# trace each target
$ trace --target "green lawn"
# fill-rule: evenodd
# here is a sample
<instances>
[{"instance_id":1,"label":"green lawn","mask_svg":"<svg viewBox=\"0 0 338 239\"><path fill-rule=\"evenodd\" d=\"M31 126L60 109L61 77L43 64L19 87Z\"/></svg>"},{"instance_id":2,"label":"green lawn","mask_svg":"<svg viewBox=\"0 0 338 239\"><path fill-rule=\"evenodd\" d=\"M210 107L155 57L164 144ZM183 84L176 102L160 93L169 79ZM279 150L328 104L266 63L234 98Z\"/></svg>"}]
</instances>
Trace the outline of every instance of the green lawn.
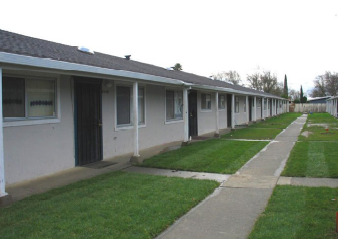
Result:
<instances>
[{"instance_id":1,"label":"green lawn","mask_svg":"<svg viewBox=\"0 0 338 239\"><path fill-rule=\"evenodd\" d=\"M338 152L338 142L297 142L291 152L285 168L282 174L283 176L298 177L323 177L338 178L338 162L337 158Z\"/></svg>"},{"instance_id":2,"label":"green lawn","mask_svg":"<svg viewBox=\"0 0 338 239\"><path fill-rule=\"evenodd\" d=\"M299 113L285 113L276 117L272 117L264 121L259 122L255 124L253 124L246 128L241 129L237 129L230 133L222 136L223 139L241 139L264 140L271 140L273 139L294 121L303 114Z\"/></svg>"},{"instance_id":3,"label":"green lawn","mask_svg":"<svg viewBox=\"0 0 338 239\"><path fill-rule=\"evenodd\" d=\"M338 235L335 231L335 215L338 210L338 200L331 200L338 198L338 188L316 187L276 186L272 196L269 201L269 204L256 223L248 239L269 239L273 238L284 239L321 239L326 238L337 239Z\"/></svg>"},{"instance_id":4,"label":"green lawn","mask_svg":"<svg viewBox=\"0 0 338 239\"><path fill-rule=\"evenodd\" d=\"M113 172L90 179L82 181L22 200L9 207L0 209L0 239L13 238L19 239L24 238L102 238L153 238L211 193L219 185L216 181L175 178L117 172Z\"/></svg>"},{"instance_id":5,"label":"green lawn","mask_svg":"<svg viewBox=\"0 0 338 239\"><path fill-rule=\"evenodd\" d=\"M337 119L336 119L328 113L312 113L314 114L309 114L308 117L306 124L303 128L302 133L299 137L300 142L301 141L338 141L338 123ZM325 129L328 128L328 131Z\"/></svg>"},{"instance_id":6,"label":"green lawn","mask_svg":"<svg viewBox=\"0 0 338 239\"><path fill-rule=\"evenodd\" d=\"M236 129L236 130L222 136L221 138L224 139L243 139L262 140L271 140L275 138L278 134L282 132L282 129L278 128L254 128L249 127L241 129Z\"/></svg>"},{"instance_id":7,"label":"green lawn","mask_svg":"<svg viewBox=\"0 0 338 239\"><path fill-rule=\"evenodd\" d=\"M144 161L140 166L148 167L163 168L180 170L204 172L231 174L235 173L239 169L250 159L269 143L267 142L231 141L225 140L214 139L195 143L176 150L157 155Z\"/></svg>"},{"instance_id":8,"label":"green lawn","mask_svg":"<svg viewBox=\"0 0 338 239\"><path fill-rule=\"evenodd\" d=\"M294 121L300 116L303 114L301 113L284 113L284 114L274 117L272 117L266 120L249 126L251 128L275 128L284 129Z\"/></svg>"},{"instance_id":9,"label":"green lawn","mask_svg":"<svg viewBox=\"0 0 338 239\"><path fill-rule=\"evenodd\" d=\"M307 124L308 123L312 124L321 123L334 124L338 124L338 120L334 117L328 113L314 113L312 114L308 114Z\"/></svg>"}]
</instances>

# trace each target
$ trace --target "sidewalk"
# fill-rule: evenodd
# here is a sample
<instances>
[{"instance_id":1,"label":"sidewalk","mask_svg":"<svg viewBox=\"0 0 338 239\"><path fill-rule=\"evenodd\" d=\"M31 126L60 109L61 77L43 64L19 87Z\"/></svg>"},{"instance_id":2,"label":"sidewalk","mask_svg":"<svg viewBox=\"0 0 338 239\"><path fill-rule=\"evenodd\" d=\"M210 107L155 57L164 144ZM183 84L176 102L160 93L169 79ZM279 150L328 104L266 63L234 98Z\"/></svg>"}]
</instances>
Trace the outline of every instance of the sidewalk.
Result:
<instances>
[{"instance_id":1,"label":"sidewalk","mask_svg":"<svg viewBox=\"0 0 338 239\"><path fill-rule=\"evenodd\" d=\"M176 223L156 238L159 239L169 239L173 238L188 239L192 238L199 239L211 238L215 239L220 238L247 238L255 222L266 206L273 190L279 178L280 174L304 124L305 124L307 116L303 115L294 122L263 149L246 164L235 174L222 184L218 191L176 222Z\"/></svg>"}]
</instances>

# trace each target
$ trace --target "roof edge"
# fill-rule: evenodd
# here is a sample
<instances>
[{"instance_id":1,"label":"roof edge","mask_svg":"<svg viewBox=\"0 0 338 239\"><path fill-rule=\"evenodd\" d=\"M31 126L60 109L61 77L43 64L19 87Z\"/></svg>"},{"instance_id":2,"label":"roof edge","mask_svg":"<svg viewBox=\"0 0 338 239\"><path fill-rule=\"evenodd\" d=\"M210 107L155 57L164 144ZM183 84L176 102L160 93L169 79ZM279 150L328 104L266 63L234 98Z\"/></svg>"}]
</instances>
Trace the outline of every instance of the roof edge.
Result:
<instances>
[{"instance_id":1,"label":"roof edge","mask_svg":"<svg viewBox=\"0 0 338 239\"><path fill-rule=\"evenodd\" d=\"M262 94L237 90L230 88L213 86L194 84L188 83L181 80L141 73L121 70L117 70L75 63L54 60L49 58L42 58L4 52L0 52L0 63L14 64L34 67L38 67L56 70L71 71L75 71L98 74L113 76L117 76L129 78L133 79L144 80L152 82L162 83L185 86L192 86L201 89L213 90L218 91L241 94L246 95L256 96L260 96L266 98L283 99L277 96L271 97Z\"/></svg>"}]
</instances>

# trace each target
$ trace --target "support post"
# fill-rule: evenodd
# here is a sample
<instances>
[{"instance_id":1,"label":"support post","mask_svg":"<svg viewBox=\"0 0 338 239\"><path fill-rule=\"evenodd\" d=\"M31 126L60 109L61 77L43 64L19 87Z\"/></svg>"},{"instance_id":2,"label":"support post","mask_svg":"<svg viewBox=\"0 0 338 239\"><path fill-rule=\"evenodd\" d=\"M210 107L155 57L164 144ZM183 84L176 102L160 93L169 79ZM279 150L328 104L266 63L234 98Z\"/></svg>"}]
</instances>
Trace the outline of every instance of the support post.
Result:
<instances>
[{"instance_id":1,"label":"support post","mask_svg":"<svg viewBox=\"0 0 338 239\"><path fill-rule=\"evenodd\" d=\"M287 98L287 111L285 112L289 112L289 100Z\"/></svg>"},{"instance_id":2,"label":"support post","mask_svg":"<svg viewBox=\"0 0 338 239\"><path fill-rule=\"evenodd\" d=\"M257 120L257 98L258 97L254 96L254 117L253 118L255 119L253 119L255 123Z\"/></svg>"},{"instance_id":3,"label":"support post","mask_svg":"<svg viewBox=\"0 0 338 239\"><path fill-rule=\"evenodd\" d=\"M246 119L247 117L246 121L248 125L249 123L249 112L250 114L249 106L250 108L249 103L248 96L246 96L246 117L247 115Z\"/></svg>"},{"instance_id":4,"label":"support post","mask_svg":"<svg viewBox=\"0 0 338 239\"><path fill-rule=\"evenodd\" d=\"M234 116L235 112L235 96L236 95L232 94L232 98L231 111L231 128L234 129L235 129L235 114Z\"/></svg>"},{"instance_id":5,"label":"support post","mask_svg":"<svg viewBox=\"0 0 338 239\"><path fill-rule=\"evenodd\" d=\"M182 146L190 144L189 143L189 124L188 119L189 121L188 114L188 90L189 89L185 88L183 90L183 112L184 130L184 141L182 142Z\"/></svg>"},{"instance_id":6,"label":"support post","mask_svg":"<svg viewBox=\"0 0 338 239\"><path fill-rule=\"evenodd\" d=\"M132 157L131 158L131 162L139 163L143 162L140 160L139 149L139 145L138 126L138 82L134 82L133 85L133 124L134 142L134 153Z\"/></svg>"},{"instance_id":7,"label":"support post","mask_svg":"<svg viewBox=\"0 0 338 239\"><path fill-rule=\"evenodd\" d=\"M5 188L5 177L4 158L4 153L3 134L3 113L2 94L2 68L0 68L0 207L6 206L12 203L12 197L6 193Z\"/></svg>"},{"instance_id":8,"label":"support post","mask_svg":"<svg viewBox=\"0 0 338 239\"><path fill-rule=\"evenodd\" d=\"M266 112L265 107L266 107L265 104L266 98L264 98L266 97L262 98L262 107L263 111L261 112L263 112L262 116L262 120L265 120L265 110Z\"/></svg>"},{"instance_id":9,"label":"support post","mask_svg":"<svg viewBox=\"0 0 338 239\"><path fill-rule=\"evenodd\" d=\"M218 138L220 137L219 130L219 119L218 104L218 92L216 92L215 95L215 113L216 123L215 121L216 125L215 133L214 137Z\"/></svg>"}]
</instances>

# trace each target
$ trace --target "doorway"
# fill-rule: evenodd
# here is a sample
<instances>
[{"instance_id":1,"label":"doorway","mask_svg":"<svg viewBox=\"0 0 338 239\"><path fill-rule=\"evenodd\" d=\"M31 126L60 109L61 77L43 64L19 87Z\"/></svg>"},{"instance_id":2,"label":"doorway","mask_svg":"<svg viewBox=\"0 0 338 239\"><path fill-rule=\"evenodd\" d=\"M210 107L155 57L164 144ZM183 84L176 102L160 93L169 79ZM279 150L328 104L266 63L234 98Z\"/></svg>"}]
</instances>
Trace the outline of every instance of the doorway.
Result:
<instances>
[{"instance_id":1,"label":"doorway","mask_svg":"<svg viewBox=\"0 0 338 239\"><path fill-rule=\"evenodd\" d=\"M249 122L253 121L252 120L252 113L253 101L251 97L249 97L249 107L248 105L249 111Z\"/></svg>"},{"instance_id":2,"label":"doorway","mask_svg":"<svg viewBox=\"0 0 338 239\"><path fill-rule=\"evenodd\" d=\"M231 94L227 94L227 127L230 128L231 128L232 124L231 126L231 121L232 117L231 114L232 114L231 110L232 100L232 96Z\"/></svg>"},{"instance_id":3,"label":"doorway","mask_svg":"<svg viewBox=\"0 0 338 239\"><path fill-rule=\"evenodd\" d=\"M193 137L198 135L198 129L197 110L197 91L194 91L190 90L189 92L188 101L188 105L189 123L189 136Z\"/></svg>"},{"instance_id":4,"label":"doorway","mask_svg":"<svg viewBox=\"0 0 338 239\"><path fill-rule=\"evenodd\" d=\"M101 95L102 89L102 80L82 77L73 77L74 81L74 110L75 132L75 151L76 165L84 165L102 160L102 99Z\"/></svg>"}]
</instances>

